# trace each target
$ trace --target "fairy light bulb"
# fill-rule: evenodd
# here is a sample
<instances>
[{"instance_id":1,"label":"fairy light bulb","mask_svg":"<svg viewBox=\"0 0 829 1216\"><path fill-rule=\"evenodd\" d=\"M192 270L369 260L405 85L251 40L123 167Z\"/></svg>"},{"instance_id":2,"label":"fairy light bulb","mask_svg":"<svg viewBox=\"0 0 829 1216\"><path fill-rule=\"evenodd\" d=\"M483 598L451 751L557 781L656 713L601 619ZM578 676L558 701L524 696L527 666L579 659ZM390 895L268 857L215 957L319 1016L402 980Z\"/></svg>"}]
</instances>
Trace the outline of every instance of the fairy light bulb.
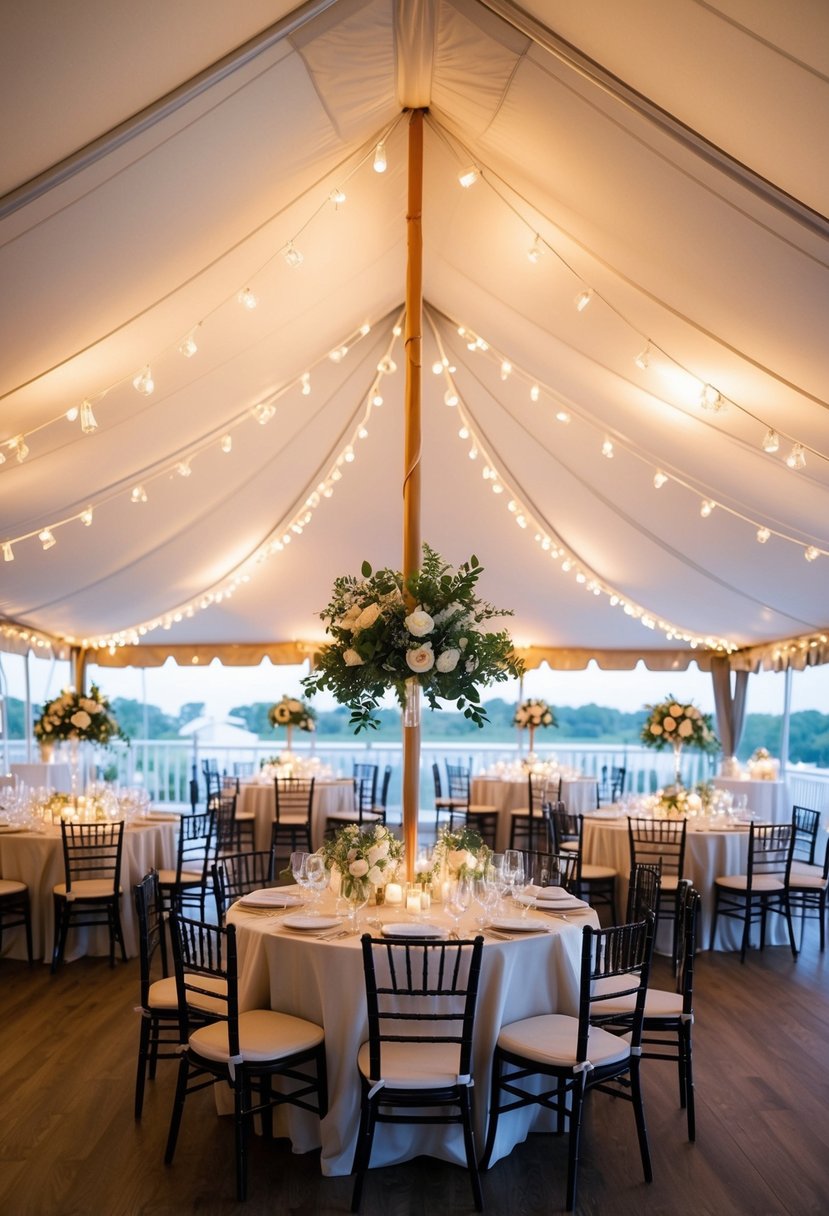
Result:
<instances>
[{"instance_id":1,"label":"fairy light bulb","mask_svg":"<svg viewBox=\"0 0 829 1216\"><path fill-rule=\"evenodd\" d=\"M83 433L90 434L97 430L98 424L93 411L92 403L87 398L81 403L80 410L80 424Z\"/></svg>"},{"instance_id":2,"label":"fairy light bulb","mask_svg":"<svg viewBox=\"0 0 829 1216\"><path fill-rule=\"evenodd\" d=\"M667 475L661 470L657 470L653 478L653 484L655 489L659 490L669 479Z\"/></svg>"},{"instance_id":3,"label":"fairy light bulb","mask_svg":"<svg viewBox=\"0 0 829 1216\"><path fill-rule=\"evenodd\" d=\"M500 371L501 380L506 381L509 377L512 371L512 363L508 360L504 359L501 364Z\"/></svg>"},{"instance_id":4,"label":"fairy light bulb","mask_svg":"<svg viewBox=\"0 0 829 1216\"><path fill-rule=\"evenodd\" d=\"M571 415L565 410L561 409L556 412L556 420L565 425L571 421Z\"/></svg>"},{"instance_id":5,"label":"fairy light bulb","mask_svg":"<svg viewBox=\"0 0 829 1216\"><path fill-rule=\"evenodd\" d=\"M387 168L387 158L385 141L380 140L375 148L373 163L373 168L376 173L384 173Z\"/></svg>"},{"instance_id":6,"label":"fairy light bulb","mask_svg":"<svg viewBox=\"0 0 829 1216\"><path fill-rule=\"evenodd\" d=\"M360 326L359 332L360 336L364 337L368 335L371 331L371 325L367 322Z\"/></svg>"},{"instance_id":7,"label":"fairy light bulb","mask_svg":"<svg viewBox=\"0 0 829 1216\"><path fill-rule=\"evenodd\" d=\"M232 451L233 443L232 436L228 433L222 437L220 445L223 453L228 454Z\"/></svg>"},{"instance_id":8,"label":"fairy light bulb","mask_svg":"<svg viewBox=\"0 0 829 1216\"><path fill-rule=\"evenodd\" d=\"M56 540L52 532L49 528L45 528L38 533L38 538L40 541L44 550L48 550L56 544Z\"/></svg>"},{"instance_id":9,"label":"fairy light bulb","mask_svg":"<svg viewBox=\"0 0 829 1216\"><path fill-rule=\"evenodd\" d=\"M479 171L476 166L471 165L460 173L458 179L460 184L464 189L468 189L475 184L479 176Z\"/></svg>"},{"instance_id":10,"label":"fairy light bulb","mask_svg":"<svg viewBox=\"0 0 829 1216\"><path fill-rule=\"evenodd\" d=\"M304 396L308 396L311 394L310 373L306 372L301 375L301 394Z\"/></svg>"},{"instance_id":11,"label":"fairy light bulb","mask_svg":"<svg viewBox=\"0 0 829 1216\"><path fill-rule=\"evenodd\" d=\"M131 492L131 503L146 503L148 499L146 491L142 484L134 486Z\"/></svg>"},{"instance_id":12,"label":"fairy light bulb","mask_svg":"<svg viewBox=\"0 0 829 1216\"><path fill-rule=\"evenodd\" d=\"M444 365L442 360L437 360L433 362L431 370L434 375L441 375L444 369Z\"/></svg>"},{"instance_id":13,"label":"fairy light bulb","mask_svg":"<svg viewBox=\"0 0 829 1216\"><path fill-rule=\"evenodd\" d=\"M699 401L701 408L714 412L720 412L725 409L726 404L719 391L710 384L705 384L700 392Z\"/></svg>"},{"instance_id":14,"label":"fairy light bulb","mask_svg":"<svg viewBox=\"0 0 829 1216\"><path fill-rule=\"evenodd\" d=\"M458 435L461 440L465 440L469 438L470 433L468 428L464 425L458 430Z\"/></svg>"},{"instance_id":15,"label":"fairy light bulb","mask_svg":"<svg viewBox=\"0 0 829 1216\"><path fill-rule=\"evenodd\" d=\"M540 395L540 388L538 384L533 384L530 389L529 393L530 399L534 403L539 401Z\"/></svg>"},{"instance_id":16,"label":"fairy light bulb","mask_svg":"<svg viewBox=\"0 0 829 1216\"><path fill-rule=\"evenodd\" d=\"M717 505L712 499L703 499L700 506L700 516L707 519L712 513Z\"/></svg>"},{"instance_id":17,"label":"fairy light bulb","mask_svg":"<svg viewBox=\"0 0 829 1216\"><path fill-rule=\"evenodd\" d=\"M93 519L93 509L91 505L82 511L79 518L83 526L87 527L91 526Z\"/></svg>"},{"instance_id":18,"label":"fairy light bulb","mask_svg":"<svg viewBox=\"0 0 829 1216\"><path fill-rule=\"evenodd\" d=\"M79 407L75 406L68 408L65 415L66 421L72 422L76 421L79 415Z\"/></svg>"},{"instance_id":19,"label":"fairy light bulb","mask_svg":"<svg viewBox=\"0 0 829 1216\"><path fill-rule=\"evenodd\" d=\"M284 259L288 266L294 268L299 266L304 260L304 256L300 250L296 248L292 241L282 250Z\"/></svg>"},{"instance_id":20,"label":"fairy light bulb","mask_svg":"<svg viewBox=\"0 0 829 1216\"><path fill-rule=\"evenodd\" d=\"M575 306L578 312L583 312L589 305L593 297L593 291L590 289L584 289L575 296Z\"/></svg>"},{"instance_id":21,"label":"fairy light bulb","mask_svg":"<svg viewBox=\"0 0 829 1216\"><path fill-rule=\"evenodd\" d=\"M786 459L786 463L788 467L794 470L800 470L804 468L806 464L806 460L804 448L802 443L796 441L789 455Z\"/></svg>"},{"instance_id":22,"label":"fairy light bulb","mask_svg":"<svg viewBox=\"0 0 829 1216\"><path fill-rule=\"evenodd\" d=\"M807 562L814 562L819 556L819 550L814 546L809 545L804 551L804 557Z\"/></svg>"},{"instance_id":23,"label":"fairy light bulb","mask_svg":"<svg viewBox=\"0 0 829 1216\"><path fill-rule=\"evenodd\" d=\"M397 371L397 366L391 356L384 356L377 365L377 371L383 374L392 374Z\"/></svg>"},{"instance_id":24,"label":"fairy light bulb","mask_svg":"<svg viewBox=\"0 0 829 1216\"><path fill-rule=\"evenodd\" d=\"M779 436L772 427L767 429L762 441L762 449L767 453L771 454L775 453L779 450L780 444Z\"/></svg>"},{"instance_id":25,"label":"fairy light bulb","mask_svg":"<svg viewBox=\"0 0 829 1216\"><path fill-rule=\"evenodd\" d=\"M608 459L613 459L614 455L614 449L613 442L609 439L606 438L603 442L601 452L604 457Z\"/></svg>"},{"instance_id":26,"label":"fairy light bulb","mask_svg":"<svg viewBox=\"0 0 829 1216\"><path fill-rule=\"evenodd\" d=\"M261 403L253 408L252 412L254 417L259 424L263 426L267 424L273 417L276 411L275 406L269 403Z\"/></svg>"},{"instance_id":27,"label":"fairy light bulb","mask_svg":"<svg viewBox=\"0 0 829 1216\"><path fill-rule=\"evenodd\" d=\"M651 346L649 342L637 355L634 360L636 366L641 370L647 370L649 366L651 350Z\"/></svg>"},{"instance_id":28,"label":"fairy light bulb","mask_svg":"<svg viewBox=\"0 0 829 1216\"><path fill-rule=\"evenodd\" d=\"M180 354L187 359L191 358L198 352L198 346L192 333L187 335L179 345L178 349Z\"/></svg>"},{"instance_id":29,"label":"fairy light bulb","mask_svg":"<svg viewBox=\"0 0 829 1216\"><path fill-rule=\"evenodd\" d=\"M11 542L2 542L2 548L3 558L4 562L11 562L15 560Z\"/></svg>"},{"instance_id":30,"label":"fairy light bulb","mask_svg":"<svg viewBox=\"0 0 829 1216\"><path fill-rule=\"evenodd\" d=\"M185 479L190 477L192 472L189 460L183 460L185 461L178 462L176 466L176 471L178 475Z\"/></svg>"},{"instance_id":31,"label":"fairy light bulb","mask_svg":"<svg viewBox=\"0 0 829 1216\"><path fill-rule=\"evenodd\" d=\"M458 406L459 398L456 392L453 388L449 388L444 395L444 403L449 407L453 407Z\"/></svg>"},{"instance_id":32,"label":"fairy light bulb","mask_svg":"<svg viewBox=\"0 0 829 1216\"><path fill-rule=\"evenodd\" d=\"M539 236L536 234L534 241L527 253L527 257L531 264L536 265L540 260L543 252Z\"/></svg>"},{"instance_id":33,"label":"fairy light bulb","mask_svg":"<svg viewBox=\"0 0 829 1216\"><path fill-rule=\"evenodd\" d=\"M258 299L250 288L246 287L238 293L237 299L238 303L248 310L252 310L256 308L258 304Z\"/></svg>"},{"instance_id":34,"label":"fairy light bulb","mask_svg":"<svg viewBox=\"0 0 829 1216\"><path fill-rule=\"evenodd\" d=\"M347 197L344 191L341 187L335 187L329 194L329 198L336 208L345 203Z\"/></svg>"},{"instance_id":35,"label":"fairy light bulb","mask_svg":"<svg viewBox=\"0 0 829 1216\"><path fill-rule=\"evenodd\" d=\"M336 364L340 363L345 358L348 353L348 345L341 345L341 346L334 348L330 351L328 356L331 361Z\"/></svg>"},{"instance_id":36,"label":"fairy light bulb","mask_svg":"<svg viewBox=\"0 0 829 1216\"><path fill-rule=\"evenodd\" d=\"M384 398L379 392L375 392L372 396L371 401L372 406L377 407L382 406L384 402Z\"/></svg>"},{"instance_id":37,"label":"fairy light bulb","mask_svg":"<svg viewBox=\"0 0 829 1216\"><path fill-rule=\"evenodd\" d=\"M770 539L771 533L767 527L762 526L757 529L756 536L757 543L764 544Z\"/></svg>"},{"instance_id":38,"label":"fairy light bulb","mask_svg":"<svg viewBox=\"0 0 829 1216\"><path fill-rule=\"evenodd\" d=\"M150 366L148 364L144 369L135 376L132 382L136 391L143 395L147 396L151 395L154 391L155 386Z\"/></svg>"}]
</instances>

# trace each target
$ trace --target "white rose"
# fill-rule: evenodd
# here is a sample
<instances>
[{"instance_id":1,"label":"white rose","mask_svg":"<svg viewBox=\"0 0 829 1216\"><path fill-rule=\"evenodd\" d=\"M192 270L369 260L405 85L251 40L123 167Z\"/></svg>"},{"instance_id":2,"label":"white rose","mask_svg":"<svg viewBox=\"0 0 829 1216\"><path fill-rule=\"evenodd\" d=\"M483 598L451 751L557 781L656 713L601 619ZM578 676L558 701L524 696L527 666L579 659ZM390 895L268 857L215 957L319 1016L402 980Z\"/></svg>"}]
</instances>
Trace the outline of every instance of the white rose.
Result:
<instances>
[{"instance_id":1,"label":"white rose","mask_svg":"<svg viewBox=\"0 0 829 1216\"><path fill-rule=\"evenodd\" d=\"M407 666L413 671L419 673L423 673L429 671L434 665L435 660L431 643L426 643L416 649L407 650L406 655Z\"/></svg>"},{"instance_id":2,"label":"white rose","mask_svg":"<svg viewBox=\"0 0 829 1216\"><path fill-rule=\"evenodd\" d=\"M404 623L410 634L415 637L424 637L431 633L434 627L434 619L419 606L410 614L405 618Z\"/></svg>"},{"instance_id":3,"label":"white rose","mask_svg":"<svg viewBox=\"0 0 829 1216\"><path fill-rule=\"evenodd\" d=\"M682 707L678 704L674 703L669 707L669 712L672 717L676 718L682 715L683 711Z\"/></svg>"},{"instance_id":4,"label":"white rose","mask_svg":"<svg viewBox=\"0 0 829 1216\"><path fill-rule=\"evenodd\" d=\"M663 729L661 725L657 723L653 723L650 728L650 732L655 736L662 735Z\"/></svg>"},{"instance_id":5,"label":"white rose","mask_svg":"<svg viewBox=\"0 0 829 1216\"><path fill-rule=\"evenodd\" d=\"M468 644L468 639L465 637L459 639L459 643L458 644L461 651L465 650Z\"/></svg>"},{"instance_id":6,"label":"white rose","mask_svg":"<svg viewBox=\"0 0 829 1216\"><path fill-rule=\"evenodd\" d=\"M686 805L689 810L698 811L702 808L702 801L698 794L689 794L686 800Z\"/></svg>"},{"instance_id":7,"label":"white rose","mask_svg":"<svg viewBox=\"0 0 829 1216\"><path fill-rule=\"evenodd\" d=\"M373 867L381 860L385 859L388 855L389 851L389 847L387 843L382 843L374 846L368 850L367 857L369 864Z\"/></svg>"},{"instance_id":8,"label":"white rose","mask_svg":"<svg viewBox=\"0 0 829 1216\"><path fill-rule=\"evenodd\" d=\"M355 633L368 628L375 623L377 619L381 614L381 608L379 604L375 602L370 604L361 611L354 622L353 629Z\"/></svg>"},{"instance_id":9,"label":"white rose","mask_svg":"<svg viewBox=\"0 0 829 1216\"><path fill-rule=\"evenodd\" d=\"M71 716L70 720L73 725L80 730L87 729L91 724L91 719L88 713L84 710L78 710Z\"/></svg>"},{"instance_id":10,"label":"white rose","mask_svg":"<svg viewBox=\"0 0 829 1216\"><path fill-rule=\"evenodd\" d=\"M686 738L693 734L693 724L689 719L685 719L679 724L678 733L681 737Z\"/></svg>"},{"instance_id":11,"label":"white rose","mask_svg":"<svg viewBox=\"0 0 829 1216\"><path fill-rule=\"evenodd\" d=\"M477 665L477 659L471 658L465 661L465 669L467 673L472 673L476 669Z\"/></svg>"},{"instance_id":12,"label":"white rose","mask_svg":"<svg viewBox=\"0 0 829 1216\"><path fill-rule=\"evenodd\" d=\"M352 666L363 665L364 661L355 649L348 648L343 653L343 660L347 666Z\"/></svg>"},{"instance_id":13,"label":"white rose","mask_svg":"<svg viewBox=\"0 0 829 1216\"><path fill-rule=\"evenodd\" d=\"M662 726L665 732L670 734L676 727L676 723L673 717L667 715L663 720Z\"/></svg>"},{"instance_id":14,"label":"white rose","mask_svg":"<svg viewBox=\"0 0 829 1216\"><path fill-rule=\"evenodd\" d=\"M295 699L291 699L287 702L288 708L291 712L300 712L302 708L301 703Z\"/></svg>"},{"instance_id":15,"label":"white rose","mask_svg":"<svg viewBox=\"0 0 829 1216\"><path fill-rule=\"evenodd\" d=\"M359 605L352 605L344 614L337 623L337 627L350 632L353 628L355 622L360 615L362 610Z\"/></svg>"},{"instance_id":16,"label":"white rose","mask_svg":"<svg viewBox=\"0 0 829 1216\"><path fill-rule=\"evenodd\" d=\"M378 886L383 883L383 870L374 865L373 867L368 870L367 879L372 885Z\"/></svg>"},{"instance_id":17,"label":"white rose","mask_svg":"<svg viewBox=\"0 0 829 1216\"><path fill-rule=\"evenodd\" d=\"M470 854L465 850L450 850L447 854L447 864L450 870L455 871L459 870L463 865L467 864Z\"/></svg>"},{"instance_id":18,"label":"white rose","mask_svg":"<svg viewBox=\"0 0 829 1216\"><path fill-rule=\"evenodd\" d=\"M101 711L101 706L95 701L89 698L82 698L79 703L81 708L91 714L95 714Z\"/></svg>"},{"instance_id":19,"label":"white rose","mask_svg":"<svg viewBox=\"0 0 829 1216\"><path fill-rule=\"evenodd\" d=\"M369 867L368 862L364 859L358 859L351 862L348 867L350 875L357 878L362 878L368 873Z\"/></svg>"},{"instance_id":20,"label":"white rose","mask_svg":"<svg viewBox=\"0 0 829 1216\"><path fill-rule=\"evenodd\" d=\"M446 673L452 672L456 667L460 658L460 650L455 648L448 648L439 654L436 661L436 665L439 672Z\"/></svg>"}]
</instances>

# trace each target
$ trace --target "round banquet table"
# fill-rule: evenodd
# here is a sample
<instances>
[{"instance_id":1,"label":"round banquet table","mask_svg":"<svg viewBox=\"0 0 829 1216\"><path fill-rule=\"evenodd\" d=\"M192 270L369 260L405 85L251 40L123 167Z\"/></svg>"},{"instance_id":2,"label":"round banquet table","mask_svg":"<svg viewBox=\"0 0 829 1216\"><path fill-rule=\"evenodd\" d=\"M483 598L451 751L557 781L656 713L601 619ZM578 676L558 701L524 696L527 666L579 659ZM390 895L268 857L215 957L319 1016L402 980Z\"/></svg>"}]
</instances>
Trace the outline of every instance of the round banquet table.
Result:
<instances>
[{"instance_id":1,"label":"round banquet table","mask_svg":"<svg viewBox=\"0 0 829 1216\"><path fill-rule=\"evenodd\" d=\"M748 851L748 826L710 830L693 830L689 819L686 841L684 877L690 879L701 897L700 918L697 930L697 948L708 950L711 919L714 903L713 882L719 876L746 872ZM619 915L623 914L626 905L630 868L630 850L626 815L610 819L611 811L584 817L584 859L587 863L611 866L617 873L616 898ZM740 949L742 923L734 919L719 917L714 949L731 951ZM768 917L767 945L789 944L784 918L775 914ZM671 953L670 925L661 919L655 947L661 953ZM759 931L755 926L752 941L759 941Z\"/></svg>"},{"instance_id":2,"label":"round banquet table","mask_svg":"<svg viewBox=\"0 0 829 1216\"><path fill-rule=\"evenodd\" d=\"M359 1046L368 1037L360 935L325 941L287 930L280 917L247 912L238 903L229 910L228 918L237 928L240 1010L269 1007L310 1020L324 1027L329 1091L329 1112L323 1120L287 1105L278 1111L276 1134L289 1136L295 1152L306 1152L321 1146L321 1170L327 1177L351 1173L360 1111L360 1084L356 1060ZM545 915L550 931L517 935L510 942L485 938L474 1033L473 1060L475 1133L479 1153L484 1143L492 1055L501 1026L520 1019L552 1011L577 1014L582 926L598 927L598 916L589 908L564 920ZM389 1165L424 1155L466 1165L460 1126L377 1125L371 1166ZM554 1130L552 1114L526 1107L500 1120L493 1161L502 1158L534 1130ZM375 916L387 923L407 919L400 909L386 906L362 912L364 931L378 933ZM462 935L473 937L476 930L470 913L461 924ZM448 919L435 904L432 922L449 925ZM333 897L326 895L322 911L333 910ZM226 1112L222 1091L217 1088L217 1101Z\"/></svg>"},{"instance_id":3,"label":"round banquet table","mask_svg":"<svg viewBox=\"0 0 829 1216\"><path fill-rule=\"evenodd\" d=\"M482 776L472 779L470 799L473 804L492 806L499 811L496 836L496 852L502 852L509 847L511 810L528 806L528 779L516 780ZM560 797L569 813L584 814L596 809L597 803L597 782L595 778L580 777L572 779L562 779Z\"/></svg>"},{"instance_id":4,"label":"round banquet table","mask_svg":"<svg viewBox=\"0 0 829 1216\"><path fill-rule=\"evenodd\" d=\"M16 777L19 784L24 784L32 790L41 787L68 794L71 790L71 777L70 764L61 762L49 763L34 762L36 763L14 763L10 765L10 773Z\"/></svg>"},{"instance_id":5,"label":"round banquet table","mask_svg":"<svg viewBox=\"0 0 829 1216\"><path fill-rule=\"evenodd\" d=\"M352 778L319 779L315 778L311 820L312 849L318 849L323 841L327 817L331 814L339 812L351 812L354 808L354 783ZM238 812L248 814L251 810L255 816L254 834L256 850L267 850L271 848L272 826L275 816L275 795L274 784L271 780L267 782L246 782L241 784L237 804Z\"/></svg>"},{"instance_id":6,"label":"round banquet table","mask_svg":"<svg viewBox=\"0 0 829 1216\"><path fill-rule=\"evenodd\" d=\"M60 827L50 827L41 832L5 830L0 834L0 876L25 882L29 888L34 957L51 963L54 924L53 887L65 879ZM132 888L151 868L175 868L178 816L170 816L162 820L141 819L126 825L123 838L121 878L121 921L128 958L138 955L138 935ZM86 955L109 955L109 934L106 926L74 928L70 930L65 958L70 960ZM22 959L27 958L24 929L20 927L3 932L1 953L3 957Z\"/></svg>"},{"instance_id":7,"label":"round banquet table","mask_svg":"<svg viewBox=\"0 0 829 1216\"><path fill-rule=\"evenodd\" d=\"M715 777L712 782L716 788L729 792L735 801L743 794L747 799L747 809L755 815L758 820L774 823L790 822L792 814L786 783L781 780L757 780L746 778Z\"/></svg>"}]
</instances>

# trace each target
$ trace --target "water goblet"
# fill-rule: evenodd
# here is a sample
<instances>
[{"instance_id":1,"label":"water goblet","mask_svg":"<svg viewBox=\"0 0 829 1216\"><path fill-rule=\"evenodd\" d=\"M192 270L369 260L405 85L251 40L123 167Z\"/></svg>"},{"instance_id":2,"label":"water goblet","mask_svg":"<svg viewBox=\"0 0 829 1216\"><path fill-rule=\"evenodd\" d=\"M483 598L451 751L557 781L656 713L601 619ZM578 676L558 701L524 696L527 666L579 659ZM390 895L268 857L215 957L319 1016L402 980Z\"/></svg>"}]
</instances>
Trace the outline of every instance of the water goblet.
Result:
<instances>
[{"instance_id":1,"label":"water goblet","mask_svg":"<svg viewBox=\"0 0 829 1216\"><path fill-rule=\"evenodd\" d=\"M524 887L524 860L523 855L519 850L509 849L504 853L504 875L507 887L511 894L515 900L517 890Z\"/></svg>"},{"instance_id":2,"label":"water goblet","mask_svg":"<svg viewBox=\"0 0 829 1216\"><path fill-rule=\"evenodd\" d=\"M460 922L469 908L472 895L469 878L459 877L450 883L445 902L445 909L453 922L453 928L450 934L450 938L459 939Z\"/></svg>"},{"instance_id":3,"label":"water goblet","mask_svg":"<svg viewBox=\"0 0 829 1216\"><path fill-rule=\"evenodd\" d=\"M291 853L290 860L290 868L295 881L300 888L304 890L308 890L308 885L306 867L309 854L305 852L296 851Z\"/></svg>"},{"instance_id":4,"label":"water goblet","mask_svg":"<svg viewBox=\"0 0 829 1216\"><path fill-rule=\"evenodd\" d=\"M305 878L312 897L312 903L308 914L315 916L319 915L319 906L322 894L328 885L329 879L328 871L325 865L325 859L319 854L310 854L306 856L305 867Z\"/></svg>"}]
</instances>

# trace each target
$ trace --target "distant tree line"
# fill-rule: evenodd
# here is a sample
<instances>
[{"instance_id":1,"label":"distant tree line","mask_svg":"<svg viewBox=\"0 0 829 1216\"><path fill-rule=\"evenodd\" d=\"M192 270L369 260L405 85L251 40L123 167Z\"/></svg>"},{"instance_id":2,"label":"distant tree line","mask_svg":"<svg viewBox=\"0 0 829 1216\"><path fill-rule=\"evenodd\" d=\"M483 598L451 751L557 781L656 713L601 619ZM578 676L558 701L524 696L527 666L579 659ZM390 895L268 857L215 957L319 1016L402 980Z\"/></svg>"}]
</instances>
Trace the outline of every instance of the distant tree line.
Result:
<instances>
[{"instance_id":1,"label":"distant tree line","mask_svg":"<svg viewBox=\"0 0 829 1216\"><path fill-rule=\"evenodd\" d=\"M616 745L638 745L645 710L629 712L592 704L579 707L554 707L559 726L537 732L535 745L574 742ZM465 737L495 744L513 741L517 735L512 723L515 705L500 698L485 703L490 723L481 731L456 711L423 712L422 735L426 741L450 740ZM204 713L204 703L186 703L176 715L168 715L155 705L145 705L134 699L114 698L111 705L119 723L131 738L147 737L162 740L177 738L182 727ZM814 710L793 712L790 721L790 760L829 768L829 716ZM766 747L775 757L780 755L782 715L748 714L738 756L744 762L758 746ZM284 730L275 731L266 718L271 701L233 707L230 713L264 741L273 740L276 745L284 740ZM348 709L340 707L318 713L317 733L320 740L351 740ZM12 697L6 701L9 739L25 739L24 702ZM400 712L395 708L380 710L381 727L371 737L394 742L400 737Z\"/></svg>"}]
</instances>

